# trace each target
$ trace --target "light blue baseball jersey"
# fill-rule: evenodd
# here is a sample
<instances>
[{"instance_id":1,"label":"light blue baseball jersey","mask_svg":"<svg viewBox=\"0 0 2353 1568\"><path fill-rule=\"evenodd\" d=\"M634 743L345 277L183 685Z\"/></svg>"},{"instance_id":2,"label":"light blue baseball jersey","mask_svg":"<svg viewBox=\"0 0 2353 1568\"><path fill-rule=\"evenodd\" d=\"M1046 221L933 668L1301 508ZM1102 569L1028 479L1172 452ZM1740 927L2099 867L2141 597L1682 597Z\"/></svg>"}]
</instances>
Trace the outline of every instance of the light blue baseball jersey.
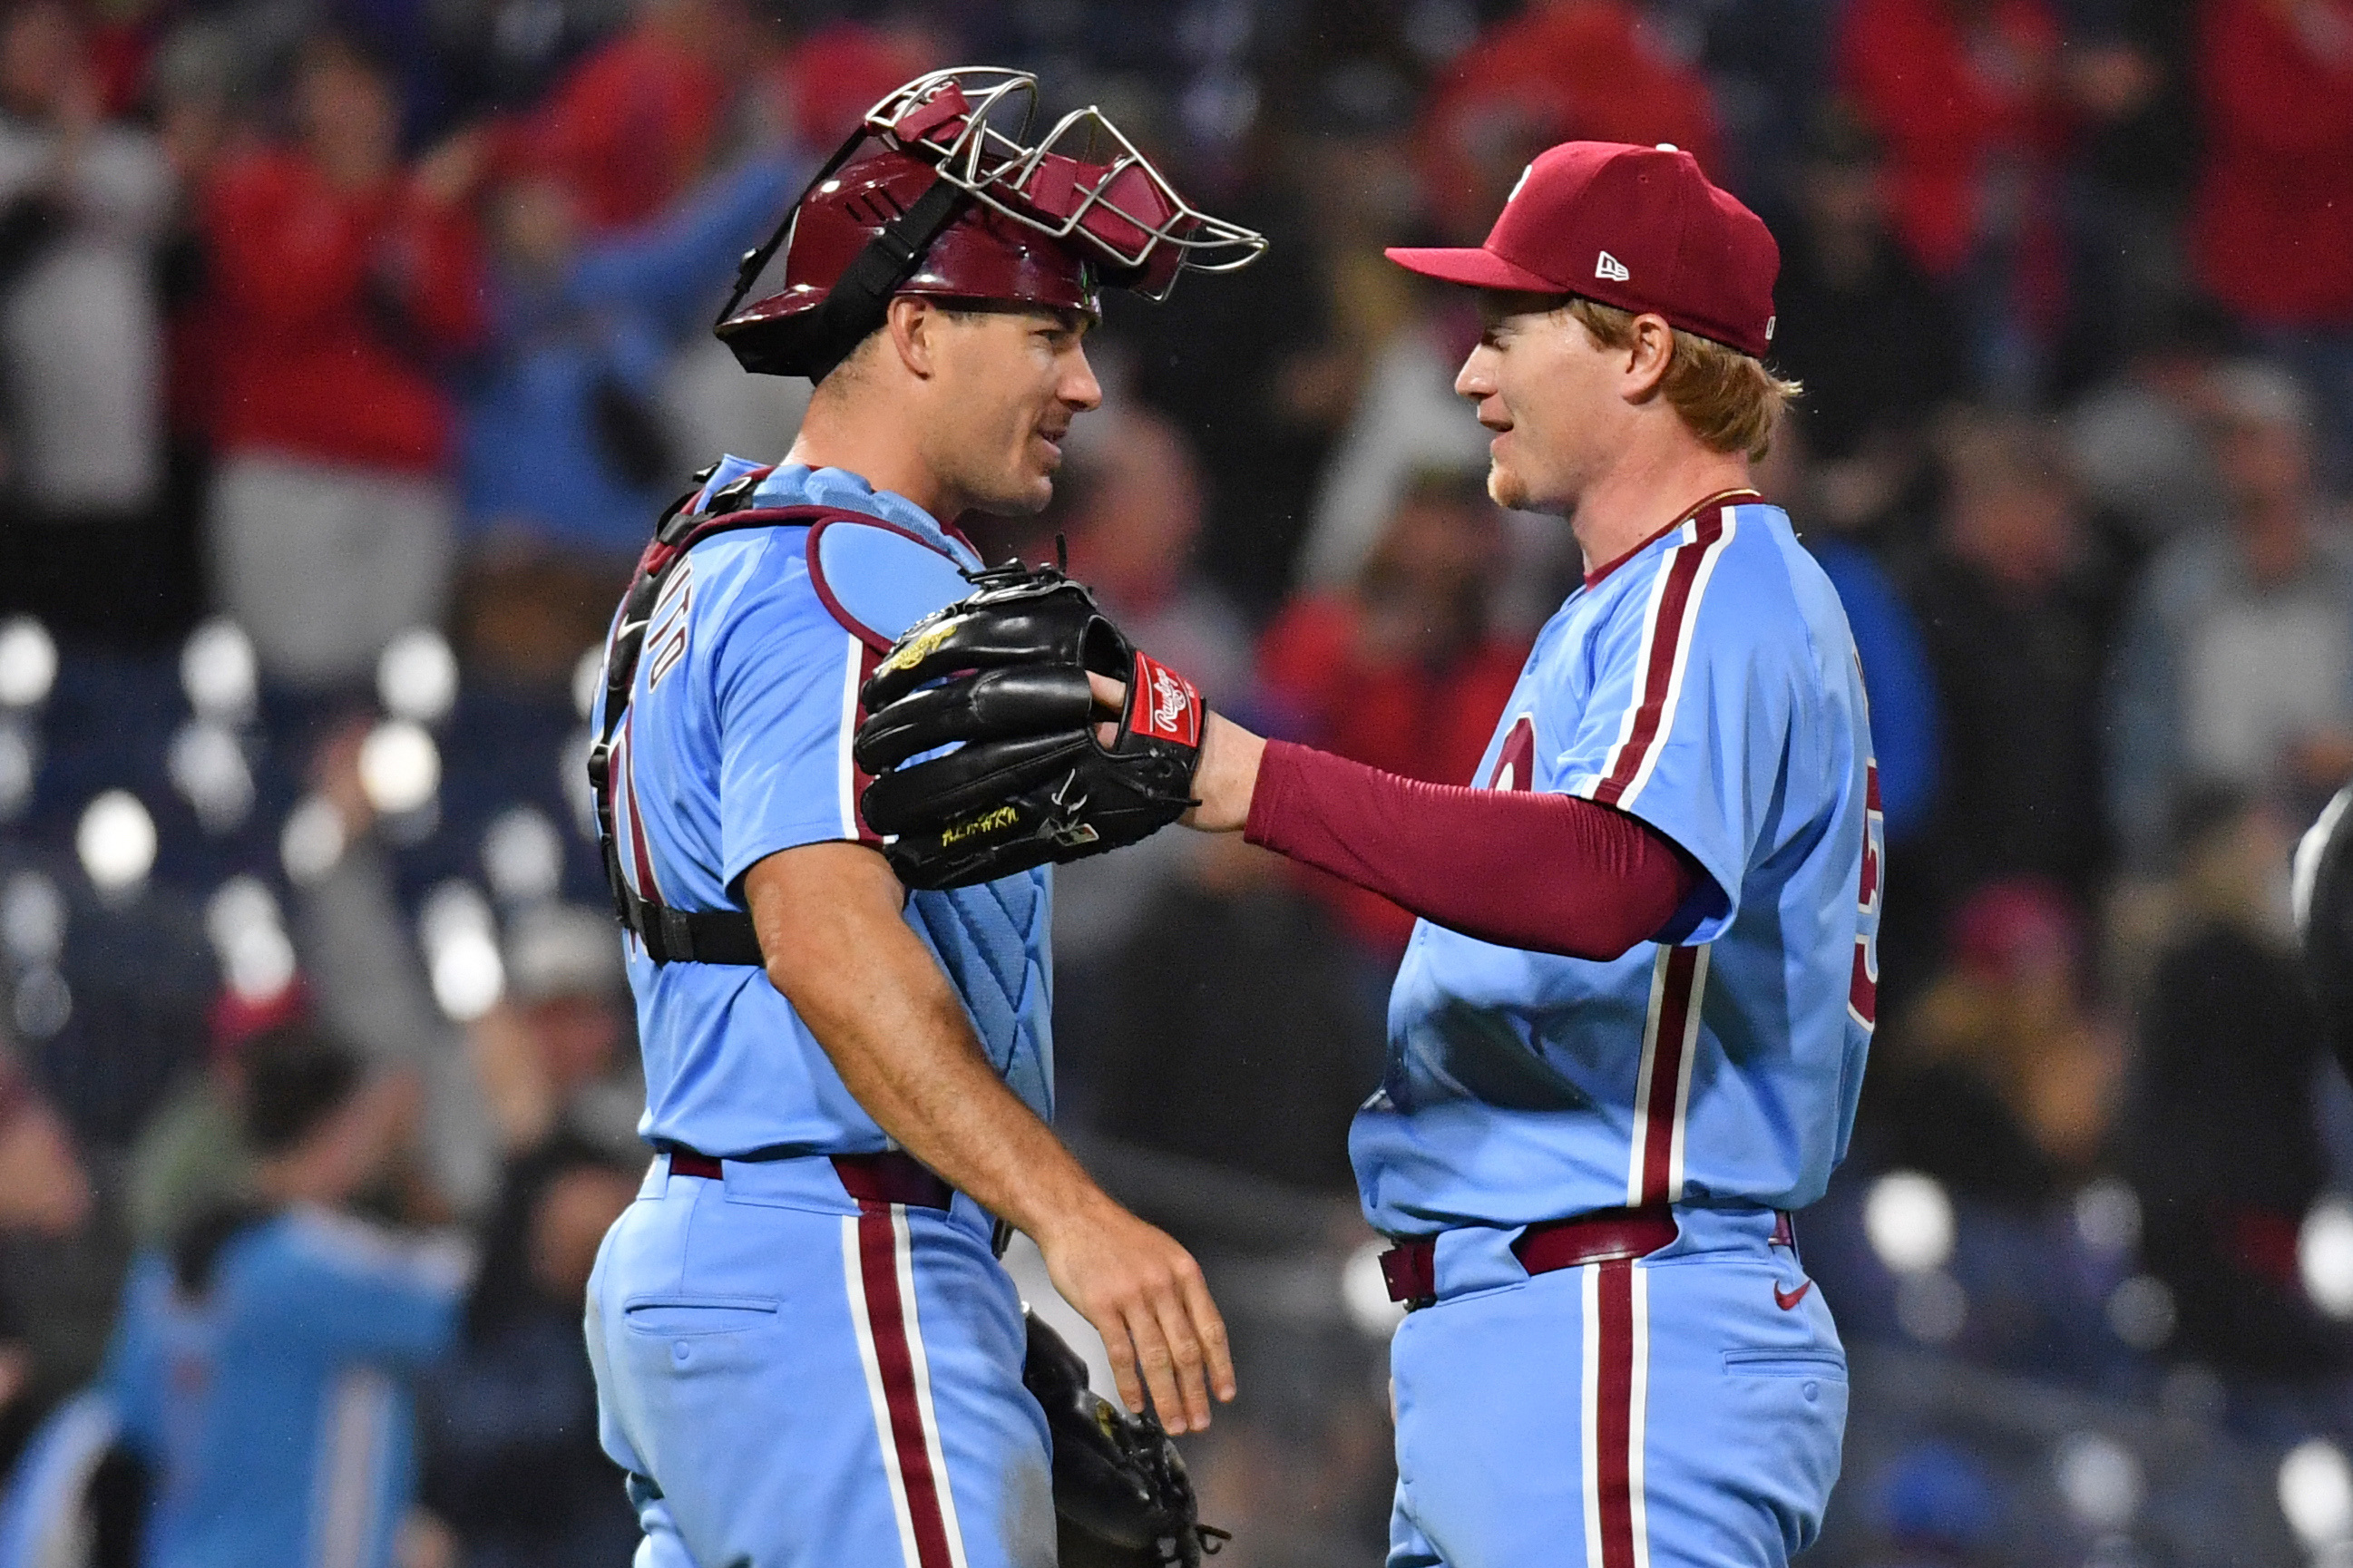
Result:
<instances>
[{"instance_id":1,"label":"light blue baseball jersey","mask_svg":"<svg viewBox=\"0 0 2353 1568\"><path fill-rule=\"evenodd\" d=\"M1499 946L1420 922L1392 990L1385 1081L1353 1125L1350 1149L1369 1219L1392 1236L1524 1223L1652 1202L1799 1208L1817 1199L1847 1146L1874 1016L1883 839L1862 681L1838 595L1778 509L1742 492L1715 499L1585 583L1543 629L1481 765L1478 784L1570 794L1630 812L1681 846L1705 875L1662 939L1601 963Z\"/></svg>"},{"instance_id":2,"label":"light blue baseball jersey","mask_svg":"<svg viewBox=\"0 0 2353 1568\"><path fill-rule=\"evenodd\" d=\"M784 465L759 482L752 506L824 505L877 521L739 529L703 540L670 572L654 605L613 762L615 821L623 872L640 896L691 911L740 908L744 872L767 855L818 841L874 841L858 817L859 774L851 753L860 683L900 631L970 591L959 570L981 564L969 545L910 501L845 471ZM642 1137L717 1156L880 1152L891 1142L846 1089L823 1048L762 971L746 966L653 963L632 937L628 963L648 1087ZM1043 868L975 888L912 893L905 912L961 995L989 1059L1015 1092L1043 1118L1052 1115L1050 873ZM705 498L754 466L730 458L706 485Z\"/></svg>"},{"instance_id":3,"label":"light blue baseball jersey","mask_svg":"<svg viewBox=\"0 0 2353 1568\"><path fill-rule=\"evenodd\" d=\"M201 1294L182 1296L164 1257L146 1254L132 1268L103 1380L121 1411L124 1437L154 1474L143 1559L149 1568L239 1568L264 1563L296 1568L386 1568L416 1486L411 1374L453 1342L467 1269L459 1250L402 1243L371 1226L322 1210L298 1209L265 1220L226 1244Z\"/></svg>"}]
</instances>

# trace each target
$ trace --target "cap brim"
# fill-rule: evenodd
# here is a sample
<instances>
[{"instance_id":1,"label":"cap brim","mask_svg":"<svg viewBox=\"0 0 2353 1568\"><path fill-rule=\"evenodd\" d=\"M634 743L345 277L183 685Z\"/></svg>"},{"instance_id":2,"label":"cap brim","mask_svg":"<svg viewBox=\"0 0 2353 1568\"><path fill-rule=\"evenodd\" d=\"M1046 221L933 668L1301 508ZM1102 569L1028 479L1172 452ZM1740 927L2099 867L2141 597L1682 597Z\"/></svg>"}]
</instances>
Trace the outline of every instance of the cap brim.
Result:
<instances>
[{"instance_id":1,"label":"cap brim","mask_svg":"<svg viewBox=\"0 0 2353 1568\"><path fill-rule=\"evenodd\" d=\"M1564 292L1562 284L1512 263L1484 248L1459 247L1389 247L1384 253L1388 258L1409 270L1442 280L1483 289L1548 293Z\"/></svg>"}]
</instances>

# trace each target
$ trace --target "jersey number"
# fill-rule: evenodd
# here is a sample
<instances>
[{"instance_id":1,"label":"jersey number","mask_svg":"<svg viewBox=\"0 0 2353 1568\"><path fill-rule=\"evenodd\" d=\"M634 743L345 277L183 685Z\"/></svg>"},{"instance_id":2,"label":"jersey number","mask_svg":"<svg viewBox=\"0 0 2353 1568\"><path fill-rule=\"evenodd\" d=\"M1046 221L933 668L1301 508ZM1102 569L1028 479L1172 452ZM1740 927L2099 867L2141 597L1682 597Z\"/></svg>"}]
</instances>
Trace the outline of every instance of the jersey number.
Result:
<instances>
[{"instance_id":1,"label":"jersey number","mask_svg":"<svg viewBox=\"0 0 2353 1568\"><path fill-rule=\"evenodd\" d=\"M1883 888L1883 825L1876 765L1874 759L1867 763L1867 811L1857 910L1858 920L1850 995L1850 1014L1867 1032L1875 1028L1878 967L1876 945Z\"/></svg>"}]
</instances>

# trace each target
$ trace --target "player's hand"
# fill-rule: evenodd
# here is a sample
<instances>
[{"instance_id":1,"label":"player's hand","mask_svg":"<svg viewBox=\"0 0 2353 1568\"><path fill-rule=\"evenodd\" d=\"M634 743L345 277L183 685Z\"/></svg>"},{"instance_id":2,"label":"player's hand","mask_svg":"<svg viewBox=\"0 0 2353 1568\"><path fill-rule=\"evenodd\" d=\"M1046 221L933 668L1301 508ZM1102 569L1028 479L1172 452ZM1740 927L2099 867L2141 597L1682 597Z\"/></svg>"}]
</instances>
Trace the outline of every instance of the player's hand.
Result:
<instances>
[{"instance_id":1,"label":"player's hand","mask_svg":"<svg viewBox=\"0 0 2353 1568\"><path fill-rule=\"evenodd\" d=\"M1199 803L1177 819L1183 826L1208 832L1240 832L1247 822L1265 741L1213 710L1209 711L1191 783L1192 795ZM1116 718L1124 709L1126 687L1123 682L1092 672L1088 677L1099 709ZM1113 721L1098 726L1098 739L1109 745L1117 726Z\"/></svg>"},{"instance_id":2,"label":"player's hand","mask_svg":"<svg viewBox=\"0 0 2353 1568\"><path fill-rule=\"evenodd\" d=\"M1083 1211L1065 1217L1035 1237L1055 1287L1095 1327L1104 1342L1122 1400L1133 1413L1143 1414L1146 1391L1162 1423L1172 1434L1204 1429L1211 1422L1210 1393L1222 1402L1234 1398L1235 1384L1226 1329L1193 1258L1174 1238L1100 1196Z\"/></svg>"}]
</instances>

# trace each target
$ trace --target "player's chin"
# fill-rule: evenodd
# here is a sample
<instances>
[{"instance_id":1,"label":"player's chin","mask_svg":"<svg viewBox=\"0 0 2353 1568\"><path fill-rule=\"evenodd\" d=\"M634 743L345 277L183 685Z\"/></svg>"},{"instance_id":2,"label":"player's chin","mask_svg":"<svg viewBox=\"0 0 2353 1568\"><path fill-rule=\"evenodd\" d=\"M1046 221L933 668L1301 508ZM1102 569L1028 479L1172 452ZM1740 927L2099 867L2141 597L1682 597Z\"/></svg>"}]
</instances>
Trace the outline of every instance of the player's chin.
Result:
<instances>
[{"instance_id":1,"label":"player's chin","mask_svg":"<svg viewBox=\"0 0 2353 1568\"><path fill-rule=\"evenodd\" d=\"M1005 516L1034 515L1043 510L1052 500L1054 485L1053 473L1032 465L1005 478L1004 482L973 502L976 510L991 515Z\"/></svg>"},{"instance_id":2,"label":"player's chin","mask_svg":"<svg viewBox=\"0 0 2353 1568\"><path fill-rule=\"evenodd\" d=\"M1513 510L1525 510L1529 498L1528 489L1523 478L1514 470L1500 461L1492 461L1487 479L1487 491L1492 501L1500 508Z\"/></svg>"}]
</instances>

